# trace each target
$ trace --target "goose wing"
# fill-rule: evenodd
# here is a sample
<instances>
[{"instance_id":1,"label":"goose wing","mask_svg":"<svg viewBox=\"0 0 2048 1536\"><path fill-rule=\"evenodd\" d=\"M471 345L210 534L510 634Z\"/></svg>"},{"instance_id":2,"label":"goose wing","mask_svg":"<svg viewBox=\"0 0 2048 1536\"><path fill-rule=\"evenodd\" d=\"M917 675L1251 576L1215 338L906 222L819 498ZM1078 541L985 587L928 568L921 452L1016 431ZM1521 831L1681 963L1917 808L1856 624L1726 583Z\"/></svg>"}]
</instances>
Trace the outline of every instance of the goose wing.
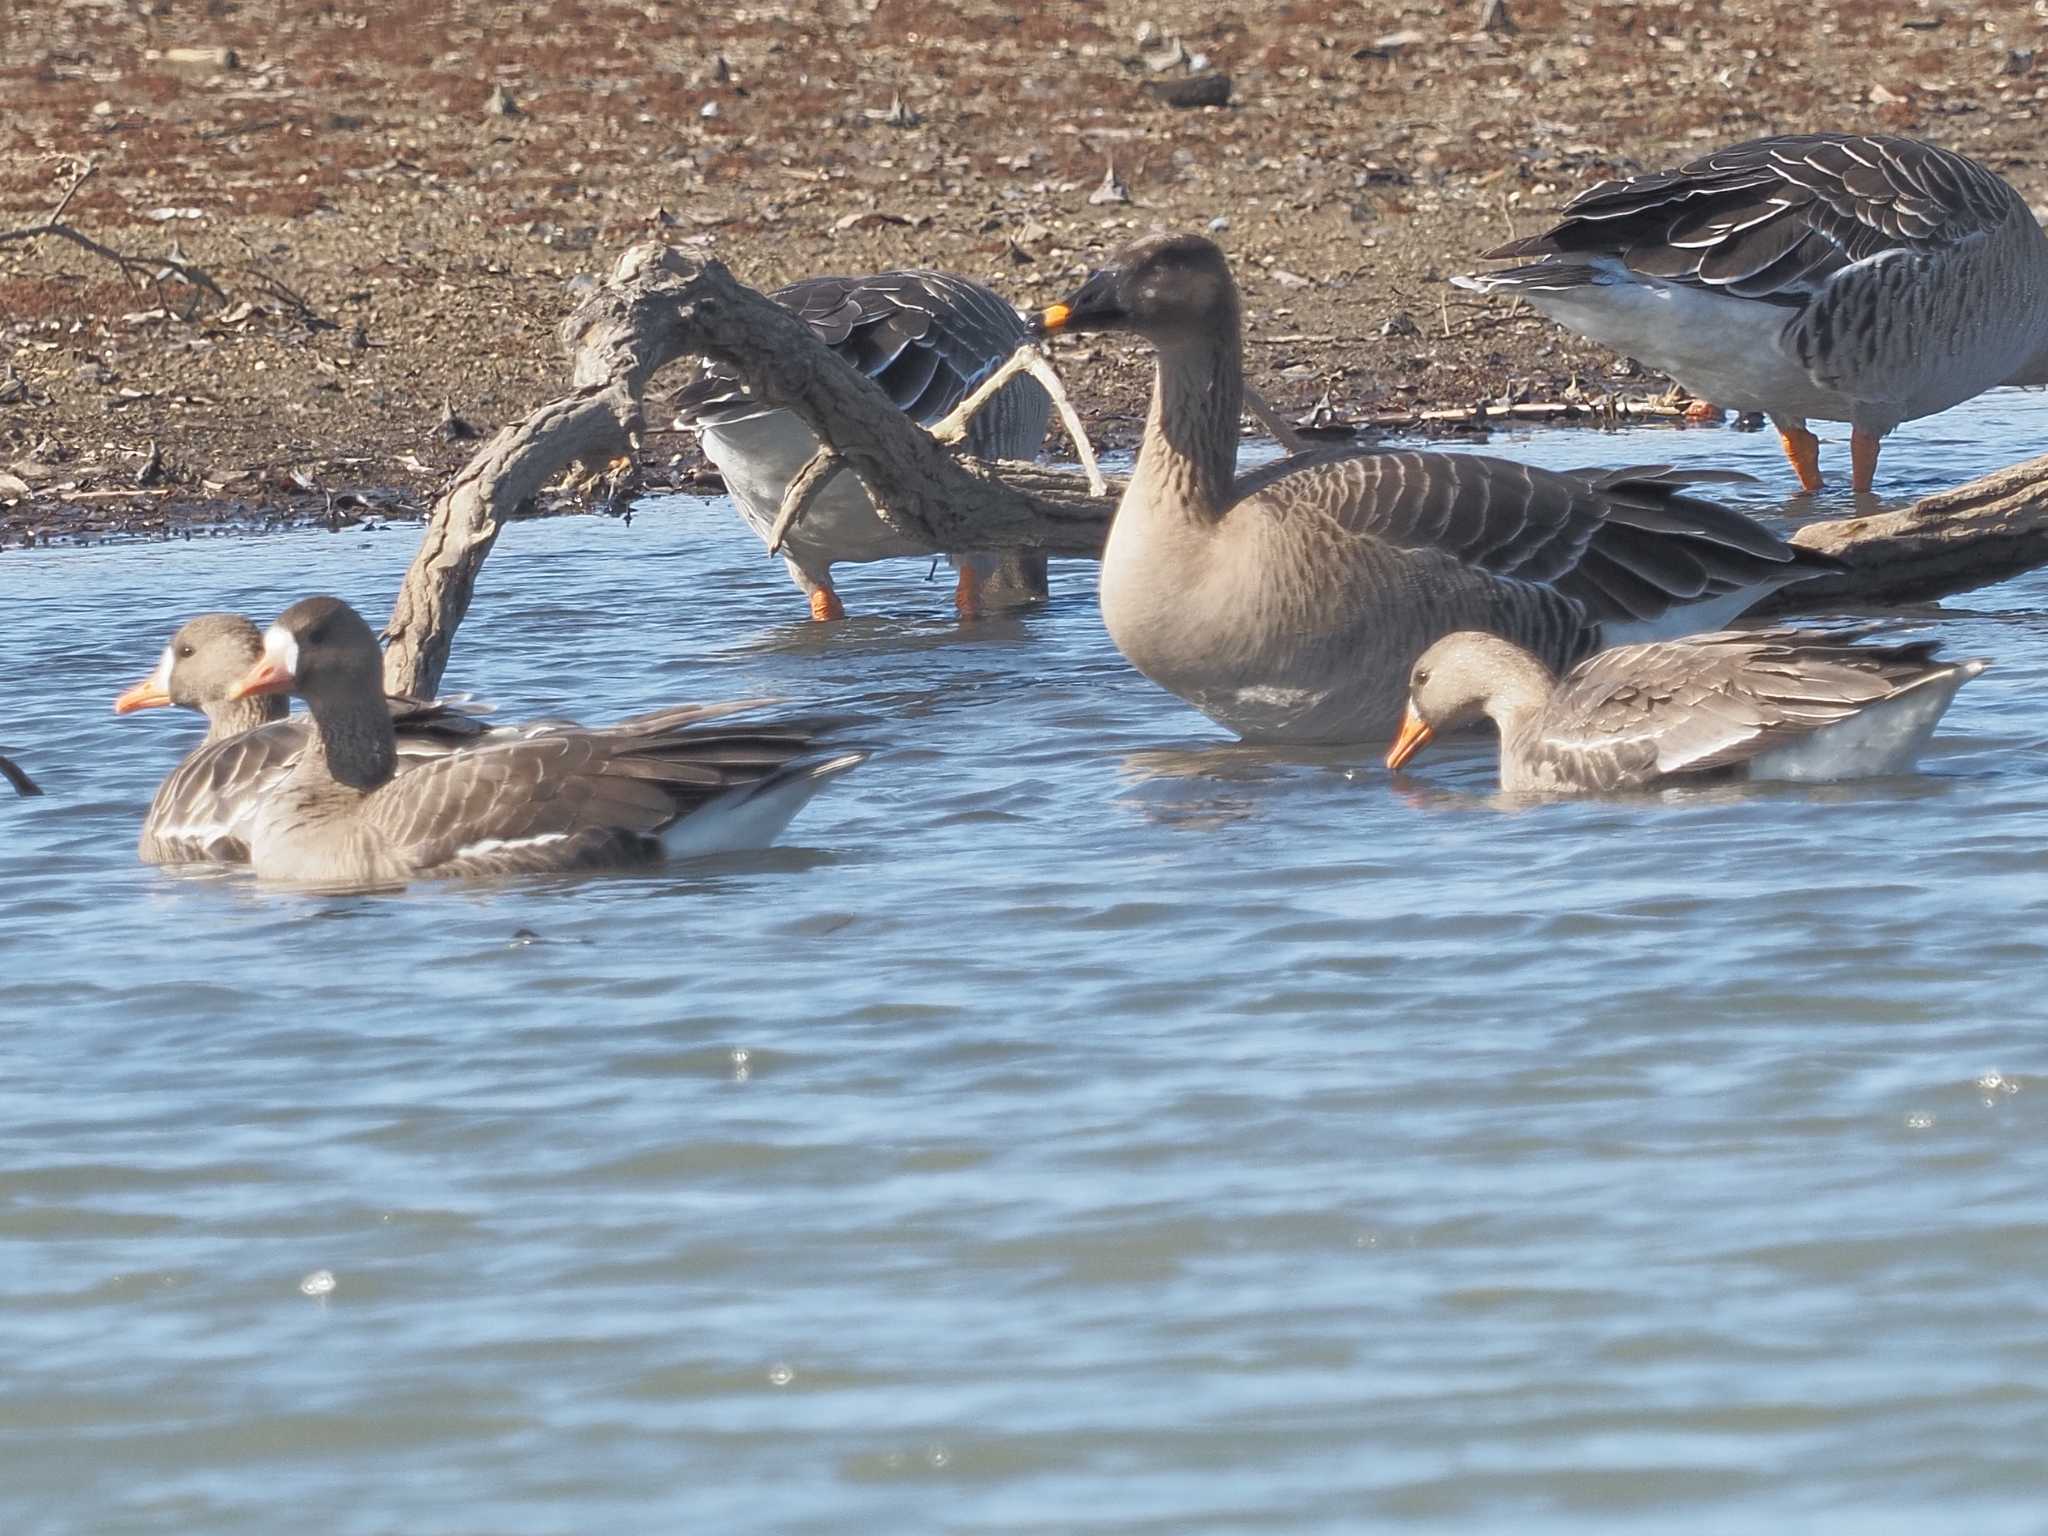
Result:
<instances>
[{"instance_id":1,"label":"goose wing","mask_svg":"<svg viewBox=\"0 0 2048 1536\"><path fill-rule=\"evenodd\" d=\"M1554 228L1486 253L1489 259L1611 257L1644 275L1793 307L1803 305L1841 270L1888 251L1934 252L1976 242L2010 218L2019 201L2007 183L1973 161L1917 140L1881 135L1814 134L1769 137L1721 149L1673 170L1602 183L1573 199Z\"/></svg>"},{"instance_id":2,"label":"goose wing","mask_svg":"<svg viewBox=\"0 0 2048 1536\"><path fill-rule=\"evenodd\" d=\"M816 276L777 290L770 296L804 320L822 344L877 383L899 409L924 426L942 419L1029 337L1025 324L1012 307L984 285L953 274L902 269L865 277ZM727 423L763 413L732 374L706 360L687 378L675 397L680 421L698 427ZM970 429L970 450L985 454L1036 452L1036 442L1024 449L977 441Z\"/></svg>"},{"instance_id":3,"label":"goose wing","mask_svg":"<svg viewBox=\"0 0 2048 1536\"><path fill-rule=\"evenodd\" d=\"M307 739L307 718L300 716L275 721L196 748L163 781L145 818L140 845L141 858L148 863L246 863L256 811L264 795L281 782L302 753Z\"/></svg>"},{"instance_id":4,"label":"goose wing","mask_svg":"<svg viewBox=\"0 0 2048 1536\"><path fill-rule=\"evenodd\" d=\"M431 759L392 779L365 801L363 815L374 831L416 871L495 873L554 870L634 862L650 857L663 830L731 791L768 780L814 749L814 723L709 724L754 702L666 710L595 731L558 725L538 734L518 734Z\"/></svg>"},{"instance_id":5,"label":"goose wing","mask_svg":"<svg viewBox=\"0 0 2048 1536\"><path fill-rule=\"evenodd\" d=\"M1674 641L1620 647L1596 654L1574 668L1555 690L1529 748L1569 779L1604 789L1676 774L1700 774L1731 767L1855 715L1942 670L1931 642L1880 647L1849 645L1809 631L1723 631Z\"/></svg>"},{"instance_id":6,"label":"goose wing","mask_svg":"<svg viewBox=\"0 0 2048 1536\"><path fill-rule=\"evenodd\" d=\"M1546 585L1575 601L1592 622L1650 621L1678 606L1838 568L1835 562L1789 545L1751 519L1688 491L1694 485L1747 481L1734 472L1652 466L1559 472L1481 455L1422 452L1339 452L1300 455L1242 477L1235 486L1239 503L1256 497L1278 504L1289 517L1327 520L1348 535L1369 537L1394 548L1442 553L1494 578Z\"/></svg>"},{"instance_id":7,"label":"goose wing","mask_svg":"<svg viewBox=\"0 0 2048 1536\"><path fill-rule=\"evenodd\" d=\"M249 838L260 801L286 776L302 754L307 738L304 715L279 720L194 749L163 782L144 821L141 855L149 863L241 863L249 860ZM472 747L502 729L477 718L455 702L392 697L387 700L397 730L401 770L412 767L418 760Z\"/></svg>"}]
</instances>

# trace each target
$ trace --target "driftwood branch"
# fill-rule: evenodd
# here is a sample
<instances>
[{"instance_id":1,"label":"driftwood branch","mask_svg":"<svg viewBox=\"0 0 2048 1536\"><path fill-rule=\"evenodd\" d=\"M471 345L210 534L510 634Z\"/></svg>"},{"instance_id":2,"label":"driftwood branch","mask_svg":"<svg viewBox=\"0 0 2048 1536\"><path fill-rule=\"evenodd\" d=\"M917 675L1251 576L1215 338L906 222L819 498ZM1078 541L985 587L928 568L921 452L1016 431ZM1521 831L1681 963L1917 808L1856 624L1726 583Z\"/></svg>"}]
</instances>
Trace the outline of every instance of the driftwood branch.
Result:
<instances>
[{"instance_id":1,"label":"driftwood branch","mask_svg":"<svg viewBox=\"0 0 2048 1536\"><path fill-rule=\"evenodd\" d=\"M97 168L92 160L81 161L71 182L64 190L50 215L34 224L0 231L0 244L37 240L47 237L61 238L118 267L126 275L151 282L162 298L164 278L173 276L196 290L203 290L224 304L227 295L209 274L177 253L154 259L125 253L88 236L63 221L61 217L78 191Z\"/></svg>"},{"instance_id":2,"label":"driftwood branch","mask_svg":"<svg viewBox=\"0 0 2048 1536\"><path fill-rule=\"evenodd\" d=\"M1028 341L1020 345L1010 358L970 393L953 411L929 429L936 441L950 445L962 440L973 417L1004 387L1019 374L1028 373L1046 390L1087 478L1090 495L1101 496L1107 494L1107 483L1101 474L1092 442L1074 409L1062 382L1037 344Z\"/></svg>"},{"instance_id":3,"label":"driftwood branch","mask_svg":"<svg viewBox=\"0 0 2048 1536\"><path fill-rule=\"evenodd\" d=\"M2040 456L1892 511L1809 524L1792 535L1794 542L1846 561L1850 571L1785 588L1773 599L1773 612L1813 611L1830 607L1924 601L1997 582L2048 563L2048 456Z\"/></svg>"},{"instance_id":4,"label":"driftwood branch","mask_svg":"<svg viewBox=\"0 0 2048 1536\"><path fill-rule=\"evenodd\" d=\"M843 459L827 444L819 448L789 483L766 545L771 555L780 552L785 539L825 487L845 467Z\"/></svg>"},{"instance_id":5,"label":"driftwood branch","mask_svg":"<svg viewBox=\"0 0 2048 1536\"><path fill-rule=\"evenodd\" d=\"M1115 503L1109 495L1091 495L1077 475L1015 465L991 466L955 456L900 412L874 382L834 357L796 316L734 280L721 264L700 266L670 248L643 244L623 254L608 283L564 322L561 335L577 390L495 434L438 500L386 630L385 682L389 691L428 697L437 691L455 629L469 608L478 572L505 522L551 478L574 463L599 463L628 448L641 427L641 401L659 369L685 356L708 356L730 367L755 397L790 409L863 481L885 522L934 554L1028 549L1061 555L1098 556Z\"/></svg>"},{"instance_id":6,"label":"driftwood branch","mask_svg":"<svg viewBox=\"0 0 2048 1536\"><path fill-rule=\"evenodd\" d=\"M492 437L438 500L391 619L384 681L390 692L429 697L437 691L452 637L472 598L478 571L505 521L571 463L603 463L629 448L641 427L641 399L660 368L684 356L706 355L732 369L753 397L796 413L843 468L858 475L883 519L901 535L934 553L1029 550L1059 555L1099 556L1115 504L1071 471L1021 464L990 465L957 457L898 410L872 381L833 357L799 318L738 283L719 264L698 265L673 250L648 244L626 252L608 282L561 329L577 390ZM2048 456L1890 512L1811 525L1798 533L1798 542L1840 556L1852 567L1844 576L1800 584L1781 593L1780 611L1922 599L1992 582L2048 562ZM819 485L834 467L823 451L803 472ZM797 516L799 496L791 494L782 522Z\"/></svg>"}]
</instances>

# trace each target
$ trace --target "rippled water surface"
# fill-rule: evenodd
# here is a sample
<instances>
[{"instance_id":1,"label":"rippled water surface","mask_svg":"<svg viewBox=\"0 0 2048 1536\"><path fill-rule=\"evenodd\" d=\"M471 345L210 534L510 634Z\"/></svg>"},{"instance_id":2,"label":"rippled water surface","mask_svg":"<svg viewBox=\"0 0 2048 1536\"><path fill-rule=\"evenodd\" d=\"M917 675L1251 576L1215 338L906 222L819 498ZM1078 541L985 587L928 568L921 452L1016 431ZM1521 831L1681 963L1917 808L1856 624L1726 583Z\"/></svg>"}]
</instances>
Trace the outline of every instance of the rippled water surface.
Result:
<instances>
[{"instance_id":1,"label":"rippled water surface","mask_svg":"<svg viewBox=\"0 0 2048 1536\"><path fill-rule=\"evenodd\" d=\"M847 574L848 625L809 627L800 597L721 503L671 499L634 518L516 525L500 543L446 679L503 711L606 717L669 701L768 692L857 711L878 755L810 809L778 851L650 876L322 899L140 868L131 849L141 810L197 720L108 713L183 614L224 605L267 616L311 589L387 611L414 529L0 555L0 737L50 793L0 804L0 1501L9 1532L377 1533L1808 1530L2038 1532L2048 1523L2048 1155L2043 1138L2048 816L2046 577L1967 595L1910 622L1998 665L1959 696L1923 777L1853 786L1506 808L1479 750L1432 754L1397 788L1365 753L1280 758L1243 749L1125 667L1102 632L1088 564L1058 567L1049 609L961 630L920 562ZM1916 494L2037 450L2048 399L2006 394L1905 430L1885 451L1887 489ZM1552 463L1698 460L1757 470L1746 504L1776 514L1790 480L1768 435L1654 431L1499 438L1491 450Z\"/></svg>"}]
</instances>

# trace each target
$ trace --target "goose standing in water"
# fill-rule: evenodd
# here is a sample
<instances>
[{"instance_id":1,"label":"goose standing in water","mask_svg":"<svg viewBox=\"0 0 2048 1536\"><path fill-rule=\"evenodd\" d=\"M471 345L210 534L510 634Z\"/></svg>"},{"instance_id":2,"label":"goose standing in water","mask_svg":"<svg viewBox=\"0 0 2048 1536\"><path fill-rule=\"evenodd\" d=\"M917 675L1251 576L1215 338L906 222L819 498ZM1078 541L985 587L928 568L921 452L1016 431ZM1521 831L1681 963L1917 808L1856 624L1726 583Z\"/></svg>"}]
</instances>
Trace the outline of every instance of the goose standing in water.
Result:
<instances>
[{"instance_id":1,"label":"goose standing in water","mask_svg":"<svg viewBox=\"0 0 2048 1536\"><path fill-rule=\"evenodd\" d=\"M1602 183L1571 200L1555 228L1486 253L1530 264L1451 280L1460 287L1520 297L1554 321L1671 376L1693 394L1722 406L1768 414L1805 491L1820 489L1818 441L1805 425L1809 418L1850 422L1853 490L1870 492L1882 439L1903 422L1943 411L1999 384L2048 384L2048 239L2013 187L1978 163L1921 141L1884 135L1815 134L1765 138L1716 151L1677 169Z\"/></svg>"},{"instance_id":2,"label":"goose standing in water","mask_svg":"<svg viewBox=\"0 0 2048 1536\"><path fill-rule=\"evenodd\" d=\"M1439 640L1417 660L1410 677L1410 710L1386 764L1401 769L1432 737L1487 716L1500 730L1501 787L1508 792L1588 792L1727 778L1823 781L1909 772L1959 688L1986 668L1984 661L1939 662L1932 642L1880 647L1848 644L1820 634L1765 630L1726 632L1602 651L1559 678L1532 653L1496 635L1462 631Z\"/></svg>"},{"instance_id":3,"label":"goose standing in water","mask_svg":"<svg viewBox=\"0 0 2048 1536\"><path fill-rule=\"evenodd\" d=\"M898 408L924 427L941 421L1030 336L1016 310L991 290L969 279L939 272L903 270L863 278L815 277L781 288L770 296L807 322L822 343L881 386ZM818 449L818 440L794 413L757 405L731 375L703 362L677 393L678 426L694 428L746 523L767 543L789 484ZM814 620L845 617L831 577L831 565L927 553L882 522L857 476L844 469L824 487L781 550L793 580L808 595ZM964 451L984 459L1031 460L1041 452L1051 403L1038 383L1021 376L1005 385L969 423ZM1046 596L1045 556L972 554L957 557L956 605L962 617L976 616L985 604L1029 601Z\"/></svg>"},{"instance_id":4,"label":"goose standing in water","mask_svg":"<svg viewBox=\"0 0 2048 1536\"><path fill-rule=\"evenodd\" d=\"M1240 300L1220 249L1199 236L1161 236L1134 244L1039 320L1043 332L1130 330L1154 344L1159 360L1142 449L1108 537L1100 580L1103 617L1116 645L1142 673L1249 740L1306 742L1387 741L1401 718L1409 665L1430 642L1456 629L1485 628L1513 636L1559 667L1604 644L1719 626L1777 587L1840 567L1833 560L1790 546L1747 518L1685 492L1689 484L1746 477L1660 468L1556 473L1480 455L1356 450L1308 453L1235 477L1242 381Z\"/></svg>"},{"instance_id":5,"label":"goose standing in water","mask_svg":"<svg viewBox=\"0 0 2048 1536\"><path fill-rule=\"evenodd\" d=\"M308 741L308 719L287 717L287 700L279 694L230 699L231 688L262 655L262 635L251 621L238 614L208 613L185 622L166 645L156 670L115 699L115 714L175 705L202 712L208 721L207 735L163 781L145 817L137 852L144 863L245 863L258 804L295 764ZM388 698L402 766L476 742L496 729L450 705Z\"/></svg>"},{"instance_id":6,"label":"goose standing in water","mask_svg":"<svg viewBox=\"0 0 2048 1536\"><path fill-rule=\"evenodd\" d=\"M313 738L285 779L260 801L250 842L251 863L259 877L322 886L393 885L418 876L477 876L614 868L768 845L824 784L865 759L858 751L819 760L812 730L804 723L748 724L723 720L747 704L673 708L594 730L561 725L441 756L399 774L395 732L381 692L381 656L374 633L355 611L333 597L311 597L288 608L265 633L262 654L229 691L231 700L294 693L307 701Z\"/></svg>"}]
</instances>

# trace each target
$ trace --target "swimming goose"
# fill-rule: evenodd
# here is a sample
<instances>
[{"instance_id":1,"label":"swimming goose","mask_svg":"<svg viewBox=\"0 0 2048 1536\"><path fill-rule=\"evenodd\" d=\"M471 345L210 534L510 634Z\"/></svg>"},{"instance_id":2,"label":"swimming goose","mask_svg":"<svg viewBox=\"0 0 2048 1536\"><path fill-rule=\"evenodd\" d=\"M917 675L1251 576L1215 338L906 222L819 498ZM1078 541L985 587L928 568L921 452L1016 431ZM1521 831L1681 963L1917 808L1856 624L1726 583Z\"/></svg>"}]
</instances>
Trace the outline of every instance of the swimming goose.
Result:
<instances>
[{"instance_id":1,"label":"swimming goose","mask_svg":"<svg viewBox=\"0 0 2048 1536\"><path fill-rule=\"evenodd\" d=\"M238 614L208 613L185 622L166 646L155 671L116 698L115 714L175 705L205 713L207 735L163 781L145 817L137 853L148 864L247 863L249 838L260 799L284 777L306 746L309 722L306 717L287 718L287 701L279 694L230 699L230 689L262 655L262 635L251 621ZM471 744L497 729L448 704L388 698L402 765Z\"/></svg>"},{"instance_id":2,"label":"swimming goose","mask_svg":"<svg viewBox=\"0 0 2048 1536\"><path fill-rule=\"evenodd\" d=\"M881 386L898 408L927 428L941 420L1030 336L1017 311L985 285L947 273L903 269L863 278L813 277L779 289L770 296L805 320L822 343ZM795 414L753 403L737 380L712 363L701 363L677 394L678 426L694 428L746 523L767 543L789 483L817 451L818 440ZM793 581L807 593L815 620L845 617L830 575L833 563L925 554L879 519L858 476L843 470L823 489L781 547ZM1044 439L1051 401L1036 382L1022 376L1005 385L971 421L964 442L966 452L986 459L1035 459ZM957 557L956 606L963 617L973 617L987 600L1020 601L1046 596L1046 564L1044 556L975 554Z\"/></svg>"},{"instance_id":3,"label":"swimming goose","mask_svg":"<svg viewBox=\"0 0 2048 1536\"><path fill-rule=\"evenodd\" d=\"M258 877L324 886L391 885L419 876L471 876L609 868L767 845L824 784L865 759L858 751L819 761L806 723L746 724L720 721L748 703L667 709L594 730L562 724L440 756L398 774L394 728L381 694L381 656L374 633L355 611L334 597L311 597L291 606L265 631L262 655L229 692L234 700L290 692L306 700L313 723L313 739L290 772L259 806L250 843L251 862Z\"/></svg>"},{"instance_id":4,"label":"swimming goose","mask_svg":"<svg viewBox=\"0 0 2048 1536\"><path fill-rule=\"evenodd\" d=\"M1303 454L1235 478L1241 379L1240 300L1221 251L1206 238L1163 236L1136 243L1039 319L1043 332L1130 329L1154 344L1159 360L1143 446L1107 539L1100 584L1103 618L1118 648L1143 673L1248 740L1313 742L1386 741L1401 718L1408 666L1429 643L1452 630L1483 627L1511 634L1560 667L1602 644L1721 625L1770 590L1839 566L1784 542L1747 518L1685 492L1687 485L1747 477L1657 468L1557 473L1479 455L1345 450Z\"/></svg>"},{"instance_id":5,"label":"swimming goose","mask_svg":"<svg viewBox=\"0 0 2048 1536\"><path fill-rule=\"evenodd\" d=\"M1603 183L1572 199L1555 228L1486 253L1530 264L1451 280L1463 288L1518 296L1564 326L1660 370L1700 397L1726 407L1769 414L1804 490L1820 488L1818 441L1805 425L1808 417L1850 422L1853 490L1870 491L1882 438L1903 422L1940 412L1997 385L2048 383L2048 240L2016 190L1984 166L1924 142L1885 135L1815 134L1765 138L1716 151L1678 169Z\"/></svg>"},{"instance_id":6,"label":"swimming goose","mask_svg":"<svg viewBox=\"0 0 2048 1536\"><path fill-rule=\"evenodd\" d=\"M1438 640L1416 662L1409 681L1410 707L1386 764L1399 770L1435 735L1488 716L1500 730L1501 788L1510 792L1586 792L1724 778L1828 781L1909 771L1960 687L1985 669L1984 661L1936 662L1933 643L1861 647L1819 633L1731 631L1603 651L1575 667L1560 681L1536 655L1496 635L1463 631Z\"/></svg>"}]
</instances>

